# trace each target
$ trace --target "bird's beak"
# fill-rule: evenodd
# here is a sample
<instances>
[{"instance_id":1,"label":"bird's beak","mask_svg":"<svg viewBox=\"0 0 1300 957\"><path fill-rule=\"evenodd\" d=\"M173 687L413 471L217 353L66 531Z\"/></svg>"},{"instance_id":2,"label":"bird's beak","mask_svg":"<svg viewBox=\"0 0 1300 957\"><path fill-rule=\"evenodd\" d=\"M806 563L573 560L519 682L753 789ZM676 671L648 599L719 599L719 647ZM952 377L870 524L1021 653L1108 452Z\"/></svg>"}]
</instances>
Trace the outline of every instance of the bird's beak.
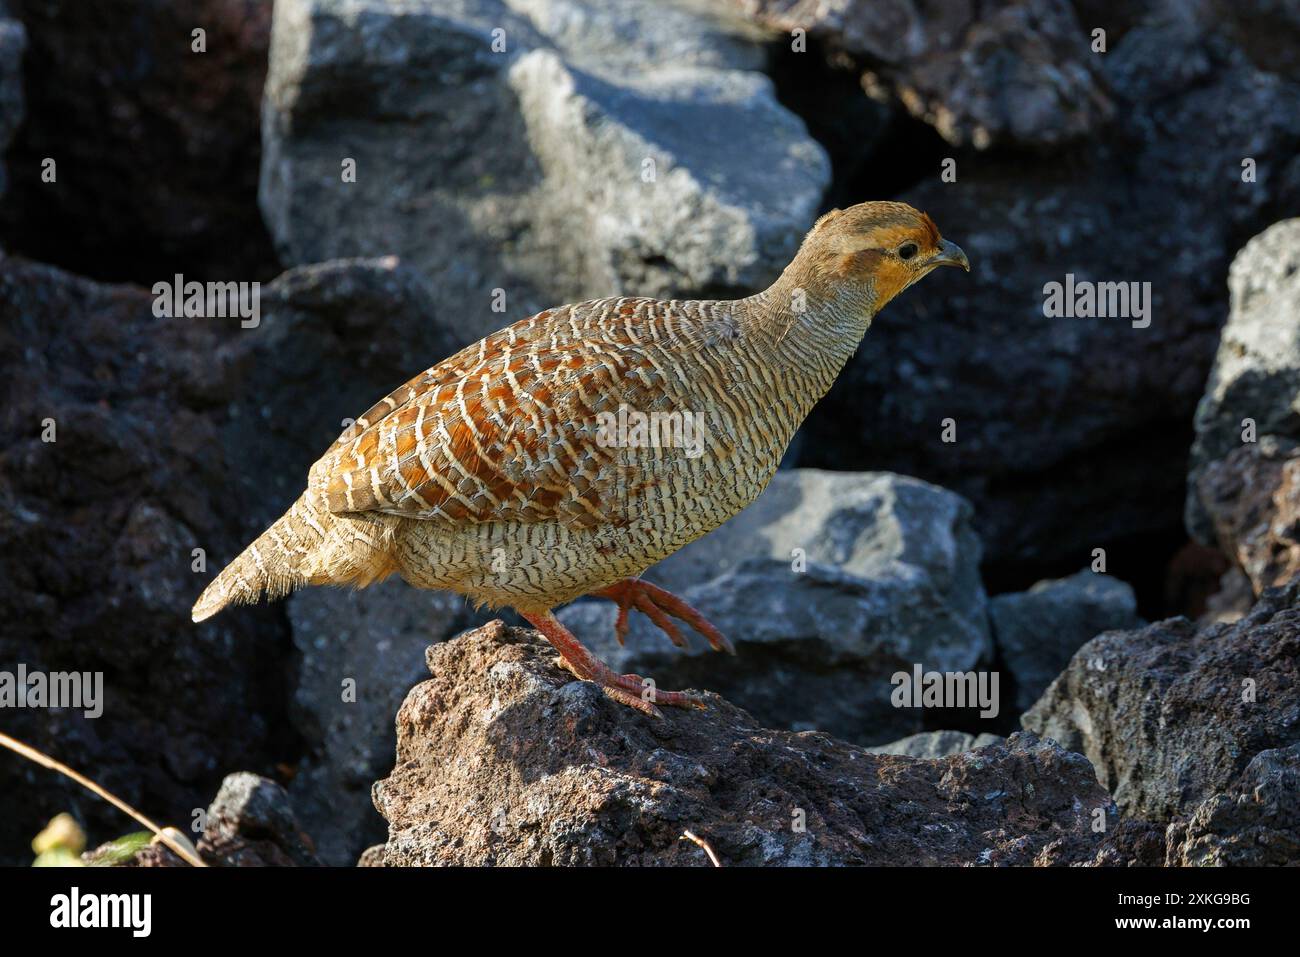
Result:
<instances>
[{"instance_id":1,"label":"bird's beak","mask_svg":"<svg viewBox=\"0 0 1300 957\"><path fill-rule=\"evenodd\" d=\"M962 268L968 272L970 271L970 263L964 251L957 245L947 240L941 240L936 252L929 262L931 266L954 266Z\"/></svg>"}]
</instances>

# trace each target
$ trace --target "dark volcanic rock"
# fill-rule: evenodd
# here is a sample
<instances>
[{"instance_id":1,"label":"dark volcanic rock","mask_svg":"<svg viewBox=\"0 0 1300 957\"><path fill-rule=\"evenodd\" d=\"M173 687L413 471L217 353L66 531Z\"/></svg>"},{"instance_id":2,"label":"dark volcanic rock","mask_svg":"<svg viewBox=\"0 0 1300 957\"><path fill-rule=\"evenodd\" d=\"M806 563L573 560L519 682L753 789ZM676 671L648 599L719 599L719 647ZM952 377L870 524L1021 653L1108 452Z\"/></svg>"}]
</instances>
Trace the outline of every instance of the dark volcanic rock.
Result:
<instances>
[{"instance_id":1,"label":"dark volcanic rock","mask_svg":"<svg viewBox=\"0 0 1300 957\"><path fill-rule=\"evenodd\" d=\"M183 834L170 827L171 836L189 845L205 864L214 867L269 867L314 866L318 864L311 838L300 828L288 794L277 782L248 772L238 772L226 776L217 795L202 818L203 830L196 846ZM82 856L86 864L128 867L191 867L189 863L155 836L151 842L123 861L119 859L116 844L111 842Z\"/></svg>"},{"instance_id":2,"label":"dark volcanic rock","mask_svg":"<svg viewBox=\"0 0 1300 957\"><path fill-rule=\"evenodd\" d=\"M1054 0L986 0L980 3L913 3L906 0L851 0L828 4L822 0L731 0L766 26L786 32L800 29L838 55L848 55L859 69L868 71L863 83L869 88L886 87L914 115L934 125L949 142L983 149L991 145L1054 146L1096 131L1114 112L1096 56L1091 53L1089 34L1077 20L1072 5Z\"/></svg>"},{"instance_id":3,"label":"dark volcanic rock","mask_svg":"<svg viewBox=\"0 0 1300 957\"><path fill-rule=\"evenodd\" d=\"M1196 808L1189 821L1171 829L1168 863L1172 866L1293 866L1300 864L1300 744L1285 748L1266 750L1256 755L1236 782L1223 793L1212 796Z\"/></svg>"},{"instance_id":4,"label":"dark volcanic rock","mask_svg":"<svg viewBox=\"0 0 1300 957\"><path fill-rule=\"evenodd\" d=\"M197 849L206 862L223 866L304 866L317 864L311 840L299 827L289 796L279 784L254 774L242 772L227 776L207 813L206 825Z\"/></svg>"},{"instance_id":5,"label":"dark volcanic rock","mask_svg":"<svg viewBox=\"0 0 1300 957\"><path fill-rule=\"evenodd\" d=\"M1083 563L1092 548L1180 527L1190 420L1204 387L1228 305L1223 275L1243 240L1300 205L1300 83L1256 67L1227 41L1214 20L1175 10L1162 19L1144 20L1113 41L1108 53L1097 57L1120 109L1102 133L1054 155L978 156L955 150L956 182L942 182L937 160L901 198L928 212L942 231L968 251L973 272L934 275L887 307L838 382L808 422L800 465L838 468L879 468L914 475L950 488L973 501L987 562L1025 574L1044 563ZM1068 273L1080 282L1150 282L1150 326L1135 329L1132 318L1048 318L1043 286L1065 282ZM1259 166L1255 182L1241 181L1245 157ZM956 442L942 441L943 421L955 419Z\"/></svg>"},{"instance_id":6,"label":"dark volcanic rock","mask_svg":"<svg viewBox=\"0 0 1300 957\"><path fill-rule=\"evenodd\" d=\"M1195 493L1208 515L1220 548L1246 576L1254 596L1269 587L1286 584L1300 573L1300 445L1267 435L1257 443L1244 445L1201 469Z\"/></svg>"},{"instance_id":7,"label":"dark volcanic rock","mask_svg":"<svg viewBox=\"0 0 1300 957\"><path fill-rule=\"evenodd\" d=\"M1234 624L1215 624L1199 628L1187 619L1171 619L1134 631L1105 633L1086 644L1033 708L1021 718L1023 726L1088 756L1124 814L1160 823L1192 814L1202 802L1235 786L1249 762L1262 751L1294 745L1300 737L1300 581L1285 588L1268 590L1249 615Z\"/></svg>"},{"instance_id":8,"label":"dark volcanic rock","mask_svg":"<svg viewBox=\"0 0 1300 957\"><path fill-rule=\"evenodd\" d=\"M26 32L21 23L11 16L4 0L0 0L0 154L4 153L25 113L22 72L22 58L27 45ZM0 164L0 196L4 195L7 185L7 177L4 167Z\"/></svg>"},{"instance_id":9,"label":"dark volcanic rock","mask_svg":"<svg viewBox=\"0 0 1300 957\"><path fill-rule=\"evenodd\" d=\"M214 322L156 320L148 293L128 287L104 286L10 257L0 260L0 346L3 406L0 410L0 579L0 669L103 672L103 716L89 721L80 711L24 709L5 713L6 731L63 760L161 821L185 822L230 766L268 768L284 746L287 632L276 613L249 612L194 626L188 610L220 554L232 554L242 544L228 517L241 511L211 411L229 398L229 365ZM70 810L97 837L120 833L120 813L71 782L21 761L0 761L0 855L25 857L33 823ZM195 548L206 550L207 571L195 570Z\"/></svg>"},{"instance_id":10,"label":"dark volcanic rock","mask_svg":"<svg viewBox=\"0 0 1300 957\"><path fill-rule=\"evenodd\" d=\"M9 0L10 12L25 24L29 42L24 66L28 118L14 142L7 164L12 182L1 219L7 247L96 278L151 283L181 272L194 279L253 280L274 276L277 261L256 207L261 92L266 69L272 2L260 0ZM42 161L48 157L57 161L57 182L42 183ZM192 51L194 30L205 30L206 53Z\"/></svg>"},{"instance_id":11,"label":"dark volcanic rock","mask_svg":"<svg viewBox=\"0 0 1300 957\"><path fill-rule=\"evenodd\" d=\"M1143 623L1136 613L1136 602L1132 587L1118 579L1084 570L1064 579L1039 582L1027 591L996 596L989 602L995 647L1016 682L1015 707L1021 713L1031 706L1068 663L1080 646L1103 631L1137 627Z\"/></svg>"},{"instance_id":12,"label":"dark volcanic rock","mask_svg":"<svg viewBox=\"0 0 1300 957\"><path fill-rule=\"evenodd\" d=\"M223 426L223 441L237 453L245 535L250 540L283 512L302 491L309 467L353 420L394 388L455 351L454 334L430 284L393 256L376 259L336 260L290 269L261 288L261 315L258 327L234 331L226 341L236 361L231 380L232 397Z\"/></svg>"},{"instance_id":13,"label":"dark volcanic rock","mask_svg":"<svg viewBox=\"0 0 1300 957\"><path fill-rule=\"evenodd\" d=\"M1159 867L1166 863L1166 832L1164 828L1140 820L1126 819L1112 825L1108 821L1108 830L1091 858L1083 860L1077 859L1077 848L1065 840L1055 841L1045 847L1035 860L1035 864L1042 866L1062 866Z\"/></svg>"},{"instance_id":14,"label":"dark volcanic rock","mask_svg":"<svg viewBox=\"0 0 1300 957\"><path fill-rule=\"evenodd\" d=\"M681 837L687 829L709 842L724 865L891 864L1031 864L1048 845L1056 845L1056 862L1091 860L1102 845L1092 828L1096 811L1114 824L1114 807L1085 759L1022 732L1003 744L933 761L874 754L820 734L765 730L749 715L710 693L706 711L673 711L658 721L614 702L553 664L554 654L536 633L494 623L429 650L430 679L413 689L398 714L398 749L394 773L375 785L375 804L390 823L387 845L366 851L365 864L616 864L709 866L704 851Z\"/></svg>"}]
</instances>

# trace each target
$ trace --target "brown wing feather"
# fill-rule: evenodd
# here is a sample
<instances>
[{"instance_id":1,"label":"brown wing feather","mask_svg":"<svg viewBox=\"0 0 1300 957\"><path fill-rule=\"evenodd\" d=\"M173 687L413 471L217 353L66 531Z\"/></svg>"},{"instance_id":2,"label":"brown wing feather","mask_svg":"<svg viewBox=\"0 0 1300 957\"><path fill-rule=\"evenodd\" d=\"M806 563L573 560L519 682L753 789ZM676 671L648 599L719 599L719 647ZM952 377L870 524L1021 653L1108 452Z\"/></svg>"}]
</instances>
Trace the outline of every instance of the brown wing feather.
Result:
<instances>
[{"instance_id":1,"label":"brown wing feather","mask_svg":"<svg viewBox=\"0 0 1300 957\"><path fill-rule=\"evenodd\" d=\"M620 404L643 411L670 408L672 386L639 345L638 324L644 328L657 304L647 300L609 300L539 314L486 338L414 378L375 405L342 436L313 472L332 512L380 511L412 518L462 523L508 519L526 522L554 520L589 527L604 523L623 524L637 495L654 482L655 465L641 451L604 446L597 439L600 412L618 413Z\"/></svg>"}]
</instances>

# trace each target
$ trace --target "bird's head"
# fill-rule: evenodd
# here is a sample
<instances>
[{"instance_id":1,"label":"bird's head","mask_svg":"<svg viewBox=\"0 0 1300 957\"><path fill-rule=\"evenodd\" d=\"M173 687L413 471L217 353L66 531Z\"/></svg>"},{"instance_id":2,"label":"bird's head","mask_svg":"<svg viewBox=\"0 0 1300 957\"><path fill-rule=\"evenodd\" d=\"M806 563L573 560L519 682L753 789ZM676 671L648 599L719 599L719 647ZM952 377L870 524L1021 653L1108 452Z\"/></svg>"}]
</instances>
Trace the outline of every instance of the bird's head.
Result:
<instances>
[{"instance_id":1,"label":"bird's head","mask_svg":"<svg viewBox=\"0 0 1300 957\"><path fill-rule=\"evenodd\" d=\"M955 244L942 238L937 228L928 215L904 203L892 202L868 202L829 212L820 218L806 236L794 263L806 281L828 291L846 285L860 288L871 302L872 312L876 312L895 296L939 266L957 266L969 271L970 265L965 253Z\"/></svg>"}]
</instances>

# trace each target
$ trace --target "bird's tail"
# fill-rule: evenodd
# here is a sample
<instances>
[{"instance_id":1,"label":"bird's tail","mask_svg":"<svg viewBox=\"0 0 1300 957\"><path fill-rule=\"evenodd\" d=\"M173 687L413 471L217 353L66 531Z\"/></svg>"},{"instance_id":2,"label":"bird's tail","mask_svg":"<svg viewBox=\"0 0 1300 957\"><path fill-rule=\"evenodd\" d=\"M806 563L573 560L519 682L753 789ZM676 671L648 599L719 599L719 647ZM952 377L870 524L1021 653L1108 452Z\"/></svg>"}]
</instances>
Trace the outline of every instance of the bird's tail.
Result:
<instances>
[{"instance_id":1,"label":"bird's tail","mask_svg":"<svg viewBox=\"0 0 1300 957\"><path fill-rule=\"evenodd\" d=\"M254 603L264 594L272 601L311 581L305 562L322 543L324 532L313 514L305 493L291 508L220 572L199 597L192 610L192 621L202 622L228 605Z\"/></svg>"}]
</instances>

